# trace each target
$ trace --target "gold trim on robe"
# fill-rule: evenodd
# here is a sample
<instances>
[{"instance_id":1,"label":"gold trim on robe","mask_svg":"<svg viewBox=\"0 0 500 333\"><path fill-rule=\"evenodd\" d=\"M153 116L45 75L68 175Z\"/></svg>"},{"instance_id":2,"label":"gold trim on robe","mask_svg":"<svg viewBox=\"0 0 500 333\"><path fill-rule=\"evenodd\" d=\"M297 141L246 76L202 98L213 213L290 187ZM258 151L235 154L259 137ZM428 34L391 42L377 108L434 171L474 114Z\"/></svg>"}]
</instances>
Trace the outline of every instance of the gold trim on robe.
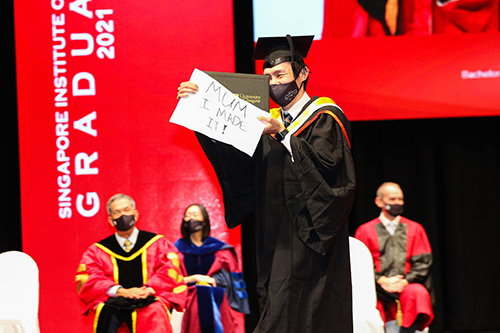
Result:
<instances>
[{"instance_id":1,"label":"gold trim on robe","mask_svg":"<svg viewBox=\"0 0 500 333\"><path fill-rule=\"evenodd\" d=\"M95 243L95 245L105 252L114 257L123 261L131 261L138 257L140 255L145 251L155 242L160 238L165 237L162 235L157 235L154 237L149 241L140 249L130 256L128 257L124 257L115 253L104 246L98 243Z\"/></svg>"},{"instance_id":2,"label":"gold trim on robe","mask_svg":"<svg viewBox=\"0 0 500 333\"><path fill-rule=\"evenodd\" d=\"M78 282L77 288L77 292L81 292L80 291L83 285L84 284L88 281L89 277L89 275L90 274L86 273L86 265L82 263L83 264L80 264L78 268L76 277L75 278L75 282Z\"/></svg>"},{"instance_id":3,"label":"gold trim on robe","mask_svg":"<svg viewBox=\"0 0 500 333\"><path fill-rule=\"evenodd\" d=\"M103 303L99 303L96 309L96 311L94 319L93 332L96 333L97 331L98 322L100 315L101 311L105 304Z\"/></svg>"}]
</instances>

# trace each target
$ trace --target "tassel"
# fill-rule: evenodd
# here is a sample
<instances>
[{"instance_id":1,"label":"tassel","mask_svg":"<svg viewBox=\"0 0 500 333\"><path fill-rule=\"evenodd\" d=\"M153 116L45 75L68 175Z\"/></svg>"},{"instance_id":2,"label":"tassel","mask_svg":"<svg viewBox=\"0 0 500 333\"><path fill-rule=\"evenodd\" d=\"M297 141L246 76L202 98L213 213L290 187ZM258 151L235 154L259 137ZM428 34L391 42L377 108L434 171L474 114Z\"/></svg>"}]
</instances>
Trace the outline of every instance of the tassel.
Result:
<instances>
[{"instance_id":1,"label":"tassel","mask_svg":"<svg viewBox=\"0 0 500 333\"><path fill-rule=\"evenodd\" d=\"M402 326L403 316L403 314L401 308L401 302L398 300L396 300L397 305L396 320L396 325L398 326Z\"/></svg>"}]
</instances>

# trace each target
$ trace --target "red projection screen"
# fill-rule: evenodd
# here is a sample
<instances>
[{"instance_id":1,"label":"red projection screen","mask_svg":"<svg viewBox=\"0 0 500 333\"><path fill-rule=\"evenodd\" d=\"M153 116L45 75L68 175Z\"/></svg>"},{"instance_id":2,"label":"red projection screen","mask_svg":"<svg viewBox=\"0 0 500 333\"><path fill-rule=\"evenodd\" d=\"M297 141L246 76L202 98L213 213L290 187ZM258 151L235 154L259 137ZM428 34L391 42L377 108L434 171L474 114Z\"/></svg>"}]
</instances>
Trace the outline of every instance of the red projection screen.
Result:
<instances>
[{"instance_id":1,"label":"red projection screen","mask_svg":"<svg viewBox=\"0 0 500 333\"><path fill-rule=\"evenodd\" d=\"M260 27L266 20L262 18L270 9L264 0L254 0L254 25L255 37L290 34L303 35L312 34L316 36L306 61L312 73L308 88L310 94L331 97L337 102L351 121L368 120L434 118L500 115L500 63L499 59L500 43L498 0L400 0L398 30L395 36L377 36L377 27L372 16L358 4L356 0L340 1L315 0L302 4L298 0L281 9L286 12L281 17L292 18L290 27L274 20L268 28ZM257 72L261 73L261 61L257 65ZM372 3L376 0L360 0L364 3ZM311 7L316 8L314 13L306 12ZM323 21L321 25L308 23Z\"/></svg>"},{"instance_id":2,"label":"red projection screen","mask_svg":"<svg viewBox=\"0 0 500 333\"><path fill-rule=\"evenodd\" d=\"M20 146L23 250L34 258L40 269L40 323L42 332L91 332L92 322L81 314L83 306L77 298L74 277L82 254L87 247L112 233L107 221L106 202L113 194L121 192L133 196L139 211L138 228L163 234L173 242L180 237L179 227L184 208L193 201L205 205L211 217L213 235L233 245L241 252L239 228L228 232L224 224L222 196L214 173L197 142L194 133L168 122L177 102L176 94L179 83L188 79L194 68L211 71L234 72L233 13L231 0L213 0L208 7L204 1L177 2L171 1L45 0L15 0L15 18Z\"/></svg>"}]
</instances>

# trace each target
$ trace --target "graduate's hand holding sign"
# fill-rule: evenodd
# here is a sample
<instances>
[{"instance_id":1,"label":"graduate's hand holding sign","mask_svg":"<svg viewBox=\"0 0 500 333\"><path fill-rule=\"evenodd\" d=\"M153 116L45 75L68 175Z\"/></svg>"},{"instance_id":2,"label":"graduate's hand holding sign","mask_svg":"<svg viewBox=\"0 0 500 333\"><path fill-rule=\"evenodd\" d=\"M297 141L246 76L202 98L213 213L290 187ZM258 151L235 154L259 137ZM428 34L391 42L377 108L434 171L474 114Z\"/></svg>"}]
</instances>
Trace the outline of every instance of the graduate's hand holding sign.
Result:
<instances>
[{"instance_id":1,"label":"graduate's hand holding sign","mask_svg":"<svg viewBox=\"0 0 500 333\"><path fill-rule=\"evenodd\" d=\"M177 96L179 102L170 120L172 122L203 134L215 140L229 144L251 156L255 150L266 125L265 123L258 119L259 115L268 119L269 114L236 96L216 80L195 68L189 82L181 83Z\"/></svg>"},{"instance_id":2,"label":"graduate's hand holding sign","mask_svg":"<svg viewBox=\"0 0 500 333\"><path fill-rule=\"evenodd\" d=\"M269 116L259 116L257 117L261 122L265 123L265 127L263 133L264 134L275 134L280 132L284 130L285 128L279 121L275 119L268 115Z\"/></svg>"}]
</instances>

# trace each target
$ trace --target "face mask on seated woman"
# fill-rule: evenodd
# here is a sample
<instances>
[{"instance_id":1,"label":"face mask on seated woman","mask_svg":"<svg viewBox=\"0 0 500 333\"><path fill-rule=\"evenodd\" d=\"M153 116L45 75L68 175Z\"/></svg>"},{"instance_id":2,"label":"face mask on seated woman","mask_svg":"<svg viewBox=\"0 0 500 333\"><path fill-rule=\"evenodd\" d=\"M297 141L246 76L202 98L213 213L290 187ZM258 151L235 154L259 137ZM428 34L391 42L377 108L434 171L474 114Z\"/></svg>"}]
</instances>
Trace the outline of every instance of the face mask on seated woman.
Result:
<instances>
[{"instance_id":1,"label":"face mask on seated woman","mask_svg":"<svg viewBox=\"0 0 500 333\"><path fill-rule=\"evenodd\" d=\"M202 229L205 224L205 222L194 219L191 219L187 221L182 222L184 223L184 227L188 230L189 233L194 233Z\"/></svg>"}]
</instances>

